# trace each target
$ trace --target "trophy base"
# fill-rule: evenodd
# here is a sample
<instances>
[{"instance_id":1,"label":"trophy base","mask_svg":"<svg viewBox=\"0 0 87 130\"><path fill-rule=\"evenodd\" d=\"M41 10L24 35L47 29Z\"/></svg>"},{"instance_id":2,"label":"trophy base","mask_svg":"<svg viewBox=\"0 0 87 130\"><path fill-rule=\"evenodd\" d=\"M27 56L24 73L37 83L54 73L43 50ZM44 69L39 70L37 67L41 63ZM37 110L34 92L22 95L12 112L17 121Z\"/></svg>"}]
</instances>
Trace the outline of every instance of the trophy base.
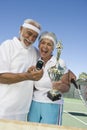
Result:
<instances>
[{"instance_id":1,"label":"trophy base","mask_svg":"<svg viewBox=\"0 0 87 130\"><path fill-rule=\"evenodd\" d=\"M51 92L53 91L48 91L47 96L47 97L53 101L60 100L61 98L61 92L60 94L57 90L57 93Z\"/></svg>"}]
</instances>

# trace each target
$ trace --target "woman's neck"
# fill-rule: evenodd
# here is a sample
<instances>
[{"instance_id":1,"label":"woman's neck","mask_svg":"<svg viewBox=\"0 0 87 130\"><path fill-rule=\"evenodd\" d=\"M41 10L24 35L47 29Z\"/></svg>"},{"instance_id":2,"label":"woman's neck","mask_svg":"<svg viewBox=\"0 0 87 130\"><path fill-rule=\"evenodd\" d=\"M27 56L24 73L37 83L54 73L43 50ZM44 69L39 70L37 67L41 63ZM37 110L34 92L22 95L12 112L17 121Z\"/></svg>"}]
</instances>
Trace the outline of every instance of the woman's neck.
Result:
<instances>
[{"instance_id":1,"label":"woman's neck","mask_svg":"<svg viewBox=\"0 0 87 130\"><path fill-rule=\"evenodd\" d=\"M43 58L42 56L41 58L44 62L45 64L51 59L52 55L51 56Z\"/></svg>"}]
</instances>

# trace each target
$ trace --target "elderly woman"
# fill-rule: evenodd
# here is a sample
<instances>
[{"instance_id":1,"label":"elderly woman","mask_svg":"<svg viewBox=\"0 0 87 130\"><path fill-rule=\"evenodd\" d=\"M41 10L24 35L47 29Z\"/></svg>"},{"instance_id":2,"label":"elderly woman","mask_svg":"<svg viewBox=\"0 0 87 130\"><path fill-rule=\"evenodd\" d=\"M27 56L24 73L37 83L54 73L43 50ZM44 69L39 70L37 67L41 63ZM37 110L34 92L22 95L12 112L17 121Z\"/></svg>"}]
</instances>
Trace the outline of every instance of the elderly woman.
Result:
<instances>
[{"instance_id":1,"label":"elderly woman","mask_svg":"<svg viewBox=\"0 0 87 130\"><path fill-rule=\"evenodd\" d=\"M69 89L70 85L69 79L67 79L67 74L64 75L62 79L56 82L52 82L49 77L48 73L48 69L53 66L55 66L56 62L56 57L53 56L53 51L57 42L57 39L55 34L51 32L44 32L40 35L39 40L39 46L38 44L41 59L44 61L44 67L43 65L44 72L43 76L39 81L35 81L34 87L35 87L33 95L33 98L30 110L28 116L28 121L33 122L45 123L50 124L56 124L60 125L62 124L62 120L63 104L63 97L61 97L61 99L54 101L50 100L47 96L48 91L52 89L52 87L59 90L62 93L67 92ZM61 59L59 59L60 66L66 68L64 61ZM71 73L71 77L72 75L75 79L75 77L73 73Z\"/></svg>"}]
</instances>

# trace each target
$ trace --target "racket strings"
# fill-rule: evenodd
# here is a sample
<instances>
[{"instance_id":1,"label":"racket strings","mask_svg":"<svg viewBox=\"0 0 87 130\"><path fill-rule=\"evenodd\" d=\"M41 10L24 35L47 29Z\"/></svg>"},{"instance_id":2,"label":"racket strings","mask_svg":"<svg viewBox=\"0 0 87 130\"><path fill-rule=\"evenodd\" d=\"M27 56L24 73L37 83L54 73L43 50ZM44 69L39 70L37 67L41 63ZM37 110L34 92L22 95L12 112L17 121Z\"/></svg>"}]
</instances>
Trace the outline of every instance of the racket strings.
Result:
<instances>
[{"instance_id":1,"label":"racket strings","mask_svg":"<svg viewBox=\"0 0 87 130\"><path fill-rule=\"evenodd\" d=\"M87 105L87 86L81 85L78 86L79 95L84 104Z\"/></svg>"}]
</instances>

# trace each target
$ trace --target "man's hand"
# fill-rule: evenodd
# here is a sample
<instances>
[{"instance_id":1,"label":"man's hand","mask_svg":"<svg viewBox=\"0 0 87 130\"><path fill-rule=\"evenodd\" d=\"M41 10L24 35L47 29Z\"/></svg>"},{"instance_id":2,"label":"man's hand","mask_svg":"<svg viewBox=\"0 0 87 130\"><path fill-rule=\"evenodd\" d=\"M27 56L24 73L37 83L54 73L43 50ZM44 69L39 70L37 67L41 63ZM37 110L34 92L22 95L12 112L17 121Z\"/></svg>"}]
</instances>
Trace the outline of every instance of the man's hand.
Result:
<instances>
[{"instance_id":1,"label":"man's hand","mask_svg":"<svg viewBox=\"0 0 87 130\"><path fill-rule=\"evenodd\" d=\"M29 68L27 72L28 77L29 75L29 80L34 80L35 81L40 80L40 79L43 75L43 69L37 70L35 66L33 66Z\"/></svg>"}]
</instances>

